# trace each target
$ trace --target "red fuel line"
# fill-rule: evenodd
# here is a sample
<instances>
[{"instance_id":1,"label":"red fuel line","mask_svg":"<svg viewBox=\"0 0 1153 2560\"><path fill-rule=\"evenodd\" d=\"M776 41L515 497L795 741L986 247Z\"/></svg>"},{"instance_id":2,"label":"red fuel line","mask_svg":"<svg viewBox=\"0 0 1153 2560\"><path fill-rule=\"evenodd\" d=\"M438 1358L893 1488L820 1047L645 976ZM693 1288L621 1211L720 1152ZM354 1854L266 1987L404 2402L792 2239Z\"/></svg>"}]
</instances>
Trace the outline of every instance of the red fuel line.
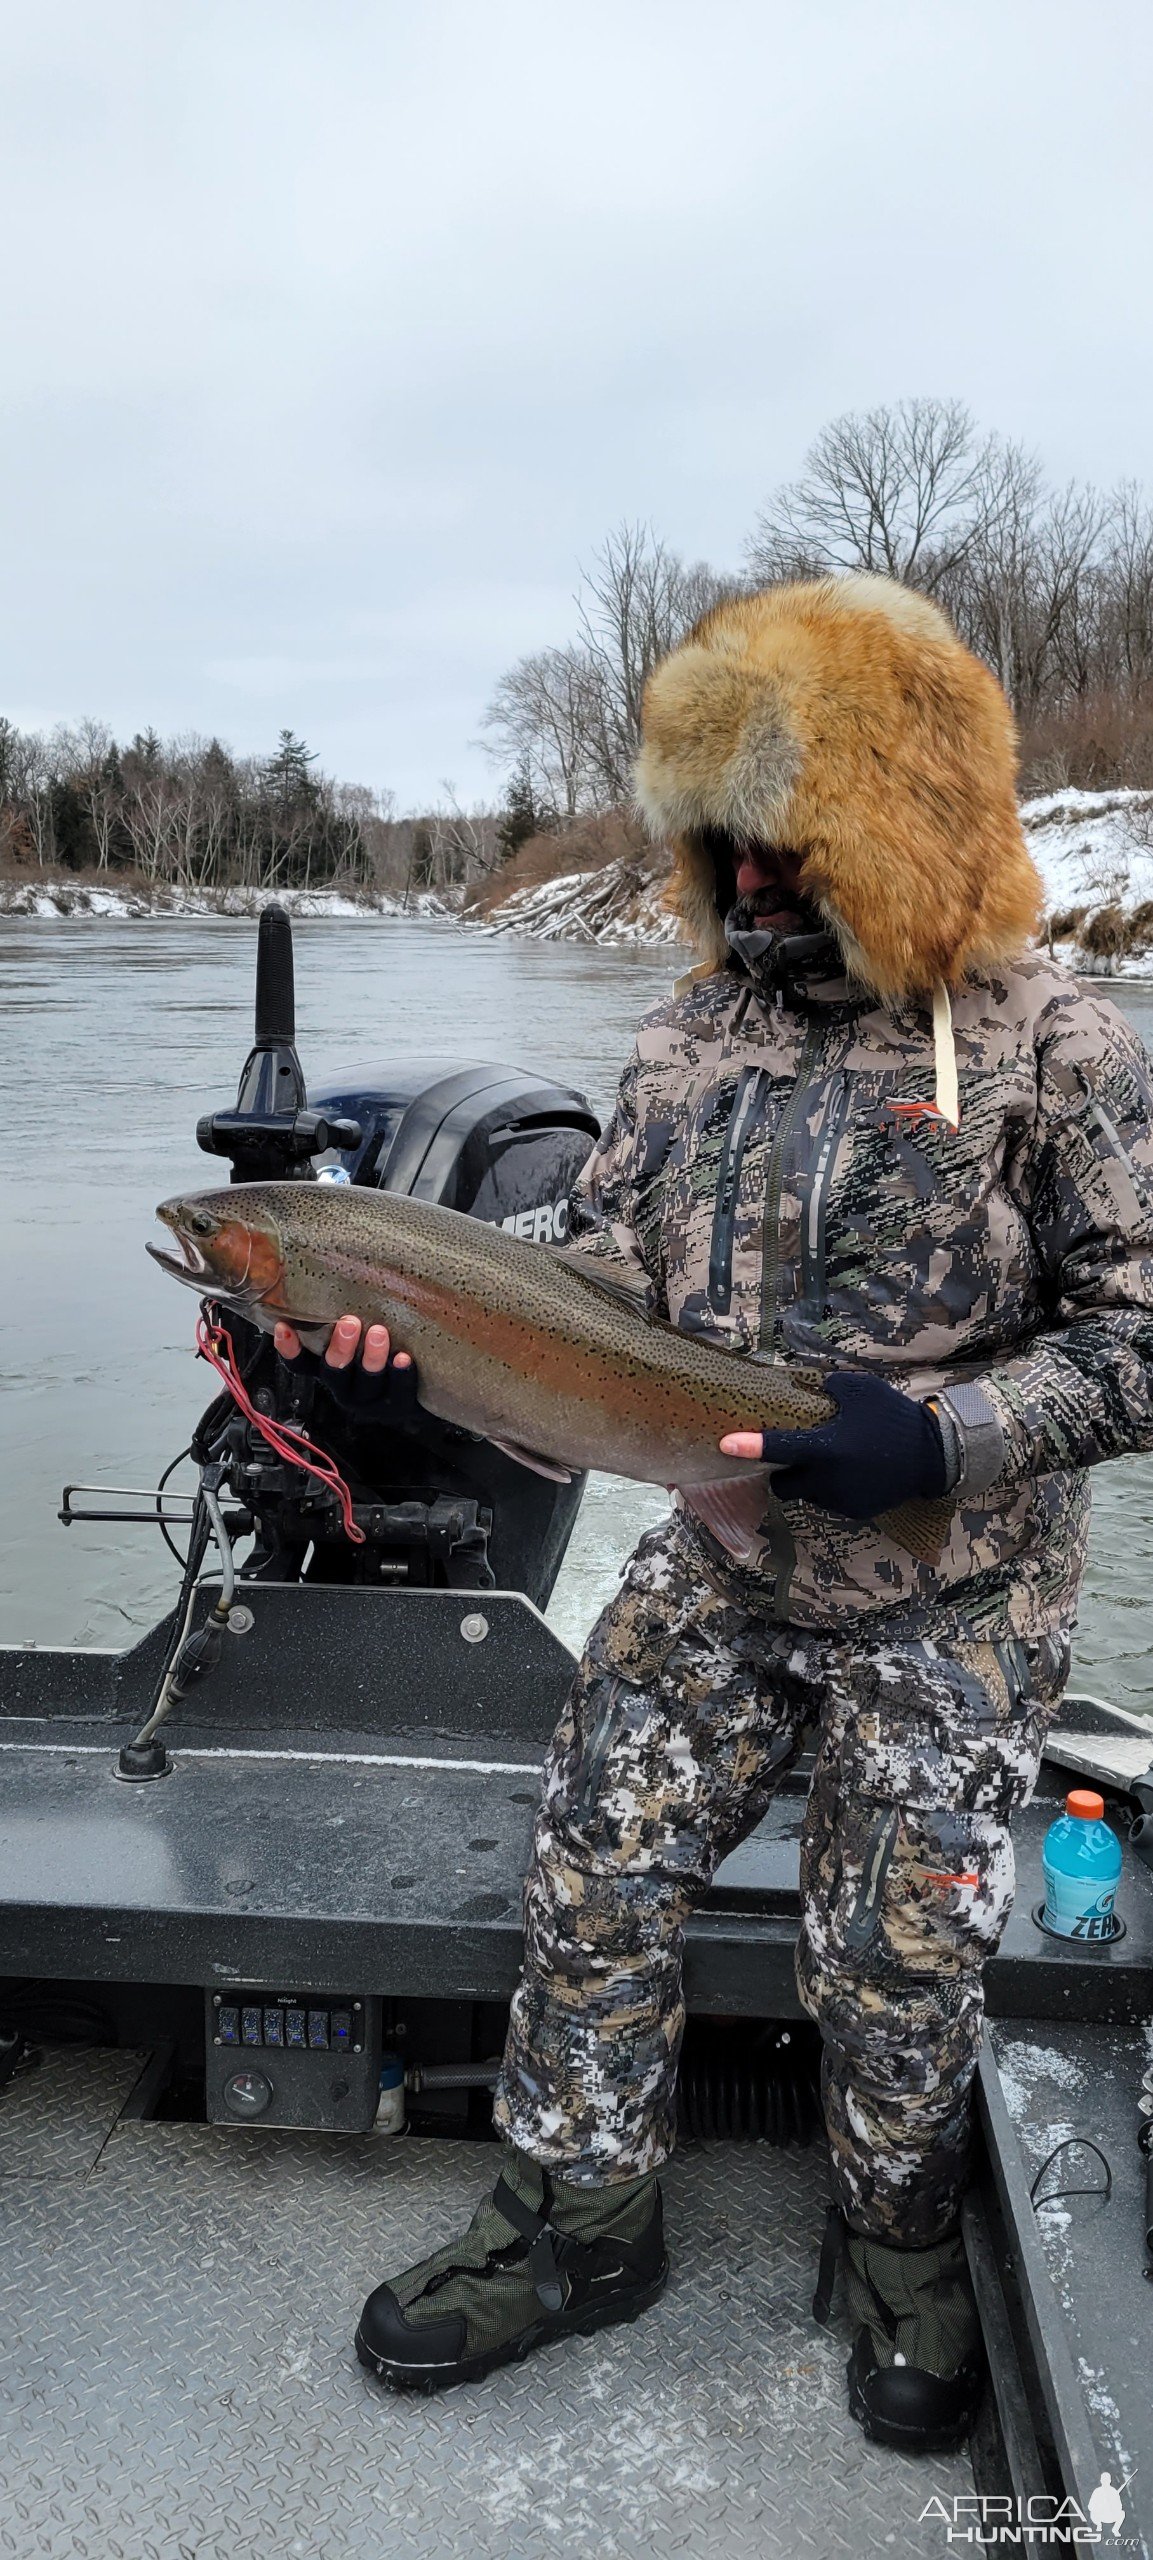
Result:
<instances>
[{"instance_id":1,"label":"red fuel line","mask_svg":"<svg viewBox=\"0 0 1153 2560\"><path fill-rule=\"evenodd\" d=\"M248 1422L282 1459L314 1477L338 1498L344 1532L352 1543L364 1543L364 1533L354 1521L351 1491L332 1458L295 1426L276 1424L256 1409L237 1371L233 1340L222 1323L210 1323L202 1312L196 1327L197 1350L214 1370Z\"/></svg>"}]
</instances>

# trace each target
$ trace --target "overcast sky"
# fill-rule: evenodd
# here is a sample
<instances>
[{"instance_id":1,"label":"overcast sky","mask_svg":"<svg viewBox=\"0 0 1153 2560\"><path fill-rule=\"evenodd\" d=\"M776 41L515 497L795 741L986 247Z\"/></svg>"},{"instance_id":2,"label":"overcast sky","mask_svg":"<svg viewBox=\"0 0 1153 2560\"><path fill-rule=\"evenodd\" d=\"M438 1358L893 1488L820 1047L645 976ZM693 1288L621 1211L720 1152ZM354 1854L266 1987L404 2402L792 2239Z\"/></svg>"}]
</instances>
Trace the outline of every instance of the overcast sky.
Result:
<instances>
[{"instance_id":1,"label":"overcast sky","mask_svg":"<svg viewBox=\"0 0 1153 2560\"><path fill-rule=\"evenodd\" d=\"M465 796L498 791L477 734L494 679L516 655L570 635L579 564L622 516L647 518L684 553L735 566L757 506L831 414L915 392L963 396L984 422L1039 447L1055 475L1152 478L1150 11L1140 0L513 0L1 0L3 82L0 495L5 572L0 708L27 726L94 714L118 730L211 731L248 752L292 725L336 774L424 803L446 778Z\"/></svg>"}]
</instances>

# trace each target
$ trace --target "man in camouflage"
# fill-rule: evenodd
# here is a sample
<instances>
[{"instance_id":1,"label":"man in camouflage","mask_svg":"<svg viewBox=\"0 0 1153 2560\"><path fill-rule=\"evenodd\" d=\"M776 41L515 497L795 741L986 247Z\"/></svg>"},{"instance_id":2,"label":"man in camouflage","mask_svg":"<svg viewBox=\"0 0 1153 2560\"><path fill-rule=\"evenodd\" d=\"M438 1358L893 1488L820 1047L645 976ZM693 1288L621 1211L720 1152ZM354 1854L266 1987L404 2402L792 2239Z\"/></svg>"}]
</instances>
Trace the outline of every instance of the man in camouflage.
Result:
<instances>
[{"instance_id":1,"label":"man in camouflage","mask_svg":"<svg viewBox=\"0 0 1153 2560\"><path fill-rule=\"evenodd\" d=\"M979 2336L959 2235L985 1962L997 1946L1014 1894L1010 1819L1034 1788L1047 1722L1063 1683L1087 1537L1088 1465L1153 1443L1153 1143L1147 1058L1123 1020L1028 948L1038 890L1016 819L1011 724L999 690L934 609L885 581L864 579L771 591L718 609L649 681L640 799L675 851L674 894L705 964L643 1023L613 1121L578 1186L572 1241L647 1291L651 1312L744 1355L749 1427L725 1447L773 1469L750 1473L747 1533L682 1503L643 1542L591 1636L547 1764L525 1895L525 1961L494 2110L508 2165L467 2234L371 2296L357 2338L362 2357L391 2382L429 2388L484 2371L549 2336L637 2315L666 2273L655 2172L673 2147L684 1922L723 1857L758 1824L808 1728L817 1754L802 1836L798 1993L822 2032L824 2106L856 2328L849 2403L870 2434L907 2446L949 2445L971 2424L981 2384ZM762 1434L756 1423L756 1361L776 1357L821 1369L837 1411L820 1431ZM936 1561L917 1561L879 1522L899 1502L952 1501Z\"/></svg>"}]
</instances>

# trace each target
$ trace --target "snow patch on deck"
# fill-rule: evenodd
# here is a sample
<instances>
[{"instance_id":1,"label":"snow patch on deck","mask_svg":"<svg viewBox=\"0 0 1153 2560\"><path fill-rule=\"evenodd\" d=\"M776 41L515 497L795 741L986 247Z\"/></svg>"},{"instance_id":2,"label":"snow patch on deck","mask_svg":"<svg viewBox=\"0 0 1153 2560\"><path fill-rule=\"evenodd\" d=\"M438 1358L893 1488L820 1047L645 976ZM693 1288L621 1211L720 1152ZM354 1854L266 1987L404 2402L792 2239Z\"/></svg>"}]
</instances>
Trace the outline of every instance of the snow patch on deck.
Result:
<instances>
[{"instance_id":1,"label":"snow patch on deck","mask_svg":"<svg viewBox=\"0 0 1153 2560\"><path fill-rule=\"evenodd\" d=\"M1046 2080L1073 2096L1085 2087L1085 2074L1071 2058L1048 2045L1015 2046L1012 2065L999 2059L998 2067L1007 2109L1014 2122L1021 2123L1028 2117L1039 2081Z\"/></svg>"}]
</instances>

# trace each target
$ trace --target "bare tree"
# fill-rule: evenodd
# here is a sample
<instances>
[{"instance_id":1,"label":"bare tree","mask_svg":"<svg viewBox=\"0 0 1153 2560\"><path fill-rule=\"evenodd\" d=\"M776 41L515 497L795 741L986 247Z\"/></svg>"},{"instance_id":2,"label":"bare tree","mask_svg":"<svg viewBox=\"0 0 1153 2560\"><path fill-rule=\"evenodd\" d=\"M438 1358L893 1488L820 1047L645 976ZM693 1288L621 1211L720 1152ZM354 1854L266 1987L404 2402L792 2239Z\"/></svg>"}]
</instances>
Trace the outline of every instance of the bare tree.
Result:
<instances>
[{"instance_id":1,"label":"bare tree","mask_svg":"<svg viewBox=\"0 0 1153 2560\"><path fill-rule=\"evenodd\" d=\"M124 824L130 840L135 865L151 883L166 878L169 870L168 851L172 825L173 784L170 773L165 768L153 773L143 768L132 773L128 779L122 812Z\"/></svg>"},{"instance_id":2,"label":"bare tree","mask_svg":"<svg viewBox=\"0 0 1153 2560\"><path fill-rule=\"evenodd\" d=\"M606 809L627 800L639 740L642 695L649 672L709 607L734 586L702 563L685 565L647 526L625 524L609 536L584 573L576 599L579 638L566 646L549 648L520 660L499 682L483 723L495 736L494 755L525 774L540 805L565 821L586 810Z\"/></svg>"},{"instance_id":3,"label":"bare tree","mask_svg":"<svg viewBox=\"0 0 1153 2560\"><path fill-rule=\"evenodd\" d=\"M779 489L759 518L747 552L751 574L761 584L785 577L863 570L887 575L932 591L955 572L989 506L998 503L997 440L979 435L969 410L960 402L915 397L861 414L847 413L823 429L808 453L802 478Z\"/></svg>"},{"instance_id":4,"label":"bare tree","mask_svg":"<svg viewBox=\"0 0 1153 2560\"><path fill-rule=\"evenodd\" d=\"M121 782L112 732L101 722L87 717L74 727L59 723L48 740L47 753L55 782L70 789L86 817L98 869L107 869L115 843Z\"/></svg>"},{"instance_id":5,"label":"bare tree","mask_svg":"<svg viewBox=\"0 0 1153 2560\"><path fill-rule=\"evenodd\" d=\"M733 588L704 563L684 564L647 526L624 524L611 533L584 574L577 600L580 633L593 678L594 721L592 751L601 786L609 802L620 802L629 796L632 769L640 743L642 698L649 673L712 604Z\"/></svg>"},{"instance_id":6,"label":"bare tree","mask_svg":"<svg viewBox=\"0 0 1153 2560\"><path fill-rule=\"evenodd\" d=\"M964 638L994 669L1015 707L1022 712L1087 690L1096 662L1100 627L1098 553L1109 512L1092 490L1073 487L1054 493L1045 491L1037 462L1017 449L1006 448L997 507L988 509L964 551L939 583L938 592Z\"/></svg>"},{"instance_id":7,"label":"bare tree","mask_svg":"<svg viewBox=\"0 0 1153 2560\"><path fill-rule=\"evenodd\" d=\"M993 667L1007 693L1015 700L1027 651L1025 598L1031 587L1031 562L1042 489L1040 464L1020 446L1005 445L987 459L987 473L994 487L982 491L976 528L960 553L935 579L935 597L950 614L963 639Z\"/></svg>"},{"instance_id":8,"label":"bare tree","mask_svg":"<svg viewBox=\"0 0 1153 2560\"><path fill-rule=\"evenodd\" d=\"M104 723L85 718L79 725L76 734L78 752L74 780L87 813L97 856L97 867L102 870L109 868L118 833L119 802L122 784L113 736Z\"/></svg>"},{"instance_id":9,"label":"bare tree","mask_svg":"<svg viewBox=\"0 0 1153 2560\"><path fill-rule=\"evenodd\" d=\"M6 716L0 715L0 861L18 857L28 840L27 820L23 802L26 796L27 742L17 727Z\"/></svg>"},{"instance_id":10,"label":"bare tree","mask_svg":"<svg viewBox=\"0 0 1153 2560\"><path fill-rule=\"evenodd\" d=\"M41 869L49 867L56 858L55 798L56 770L51 745L39 734L31 732L26 741L24 812L37 863Z\"/></svg>"},{"instance_id":11,"label":"bare tree","mask_svg":"<svg viewBox=\"0 0 1153 2560\"><path fill-rule=\"evenodd\" d=\"M1146 684L1153 678L1153 508L1135 483L1126 482L1115 492L1109 512L1109 538L1103 570L1100 602L1103 646L1111 676L1133 688Z\"/></svg>"},{"instance_id":12,"label":"bare tree","mask_svg":"<svg viewBox=\"0 0 1153 2560\"><path fill-rule=\"evenodd\" d=\"M599 770L594 746L598 725L597 674L587 650L571 645L549 648L521 659L501 678L481 724L493 733L493 753L500 762L524 769L531 781L534 797L542 808L568 819L595 800L599 786Z\"/></svg>"},{"instance_id":13,"label":"bare tree","mask_svg":"<svg viewBox=\"0 0 1153 2560\"><path fill-rule=\"evenodd\" d=\"M493 869L497 854L495 813L486 807L467 811L462 807L450 780L441 783L445 803L432 811L426 821L429 836L428 885L443 889L462 886Z\"/></svg>"},{"instance_id":14,"label":"bare tree","mask_svg":"<svg viewBox=\"0 0 1153 2560\"><path fill-rule=\"evenodd\" d=\"M8 720L0 718L0 807L3 813L5 851L18 853L22 847L30 846L40 867L50 858L53 845L50 796L44 741L38 734L23 732Z\"/></svg>"}]
</instances>

